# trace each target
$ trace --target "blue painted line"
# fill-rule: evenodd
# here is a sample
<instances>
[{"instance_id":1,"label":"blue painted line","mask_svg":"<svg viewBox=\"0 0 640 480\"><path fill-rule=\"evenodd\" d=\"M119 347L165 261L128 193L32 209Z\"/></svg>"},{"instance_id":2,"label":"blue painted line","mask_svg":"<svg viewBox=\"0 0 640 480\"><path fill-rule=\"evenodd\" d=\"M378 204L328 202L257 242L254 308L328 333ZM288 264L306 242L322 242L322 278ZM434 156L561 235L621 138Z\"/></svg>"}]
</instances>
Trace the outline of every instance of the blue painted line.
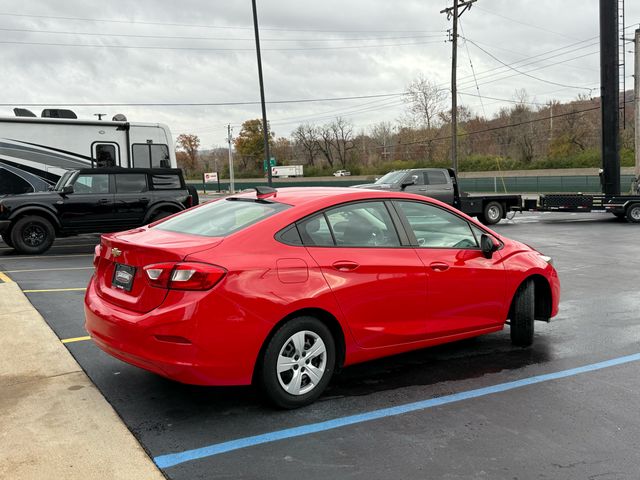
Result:
<instances>
[{"instance_id":1,"label":"blue painted line","mask_svg":"<svg viewBox=\"0 0 640 480\"><path fill-rule=\"evenodd\" d=\"M172 454L161 455L154 458L156 465L161 468L167 468L191 461L254 446L316 433L379 419L408 413L511 390L526 386L569 377L585 373L599 370L640 360L639 353L562 371L530 377L518 380L421 401L372 411L302 426L280 430L220 443Z\"/></svg>"}]
</instances>

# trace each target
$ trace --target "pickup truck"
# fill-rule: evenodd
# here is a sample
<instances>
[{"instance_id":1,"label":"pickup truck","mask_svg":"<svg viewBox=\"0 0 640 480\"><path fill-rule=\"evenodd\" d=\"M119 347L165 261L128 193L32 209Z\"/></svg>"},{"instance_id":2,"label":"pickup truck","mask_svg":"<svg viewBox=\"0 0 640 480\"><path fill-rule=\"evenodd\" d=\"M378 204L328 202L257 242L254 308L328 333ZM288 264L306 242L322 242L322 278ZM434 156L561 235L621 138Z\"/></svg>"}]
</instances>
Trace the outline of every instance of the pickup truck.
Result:
<instances>
[{"instance_id":1,"label":"pickup truck","mask_svg":"<svg viewBox=\"0 0 640 480\"><path fill-rule=\"evenodd\" d=\"M140 168L103 168L72 170L67 171L50 191L0 196L0 235L6 244L21 253L38 254L48 250L56 237L70 236L81 233L103 233L131 229L150 223L198 204L197 192L186 185L180 169Z\"/></svg>"},{"instance_id":2,"label":"pickup truck","mask_svg":"<svg viewBox=\"0 0 640 480\"><path fill-rule=\"evenodd\" d=\"M431 197L453 206L468 215L476 217L483 223L487 225L495 224L505 217L508 211L518 208L522 205L522 199L520 195L510 194L482 195L472 195L460 191L456 175L452 169L432 168L420 168L394 171L388 173L372 184L356 185L356 188L396 191L404 191Z\"/></svg>"}]
</instances>

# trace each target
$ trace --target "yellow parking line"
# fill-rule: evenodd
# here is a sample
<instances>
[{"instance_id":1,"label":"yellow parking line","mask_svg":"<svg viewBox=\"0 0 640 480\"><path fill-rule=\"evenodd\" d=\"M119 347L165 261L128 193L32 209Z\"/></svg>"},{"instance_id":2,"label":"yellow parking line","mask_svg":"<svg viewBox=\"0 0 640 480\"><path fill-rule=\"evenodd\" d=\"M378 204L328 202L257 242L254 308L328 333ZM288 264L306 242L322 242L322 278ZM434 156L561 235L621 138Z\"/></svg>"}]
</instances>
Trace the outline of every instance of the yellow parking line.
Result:
<instances>
[{"instance_id":1,"label":"yellow parking line","mask_svg":"<svg viewBox=\"0 0 640 480\"><path fill-rule=\"evenodd\" d=\"M11 270L7 270L3 273L28 273L32 272L51 271L59 271L82 270L93 270L95 267L62 267L60 268L55 268L33 269Z\"/></svg>"},{"instance_id":2,"label":"yellow parking line","mask_svg":"<svg viewBox=\"0 0 640 480\"><path fill-rule=\"evenodd\" d=\"M70 288L48 289L41 289L23 290L23 293L40 293L59 292L80 291L85 291L87 287L82 287L80 288Z\"/></svg>"},{"instance_id":3,"label":"yellow parking line","mask_svg":"<svg viewBox=\"0 0 640 480\"><path fill-rule=\"evenodd\" d=\"M0 272L0 280L1 280L5 283L13 283L13 282L9 276L2 272Z\"/></svg>"},{"instance_id":4,"label":"yellow parking line","mask_svg":"<svg viewBox=\"0 0 640 480\"><path fill-rule=\"evenodd\" d=\"M92 338L89 336L82 336L84 337L79 337L63 339L60 341L64 344L77 342L90 340Z\"/></svg>"}]
</instances>

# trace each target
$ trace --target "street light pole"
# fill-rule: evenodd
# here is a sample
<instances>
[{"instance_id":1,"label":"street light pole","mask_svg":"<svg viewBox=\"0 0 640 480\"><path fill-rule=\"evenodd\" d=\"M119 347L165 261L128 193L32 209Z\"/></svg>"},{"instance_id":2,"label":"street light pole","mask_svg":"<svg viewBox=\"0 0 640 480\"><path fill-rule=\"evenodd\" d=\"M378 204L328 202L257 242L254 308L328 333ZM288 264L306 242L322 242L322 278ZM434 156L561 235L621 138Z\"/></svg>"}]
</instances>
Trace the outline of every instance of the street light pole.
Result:
<instances>
[{"instance_id":1,"label":"street light pole","mask_svg":"<svg viewBox=\"0 0 640 480\"><path fill-rule=\"evenodd\" d=\"M264 140L265 159L267 170L268 185L272 187L272 175L270 163L269 140L269 135L265 101L263 77L262 69L261 54L259 36L258 20L257 15L256 0L252 0L253 17L256 48L258 69L259 83L261 99L262 117Z\"/></svg>"}]
</instances>

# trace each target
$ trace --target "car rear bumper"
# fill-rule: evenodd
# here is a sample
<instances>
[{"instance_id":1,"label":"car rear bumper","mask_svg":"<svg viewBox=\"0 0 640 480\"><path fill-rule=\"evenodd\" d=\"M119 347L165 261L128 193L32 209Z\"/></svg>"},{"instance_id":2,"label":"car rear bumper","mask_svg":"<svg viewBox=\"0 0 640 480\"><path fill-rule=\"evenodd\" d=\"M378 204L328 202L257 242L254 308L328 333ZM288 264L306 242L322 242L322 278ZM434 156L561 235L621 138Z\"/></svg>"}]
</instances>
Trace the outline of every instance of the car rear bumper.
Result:
<instances>
[{"instance_id":1,"label":"car rear bumper","mask_svg":"<svg viewBox=\"0 0 640 480\"><path fill-rule=\"evenodd\" d=\"M182 383L201 385L241 385L250 383L253 371L253 363L241 362L228 352L220 351L217 355L201 343L201 335L198 330L198 315L190 316L193 311L188 305L182 304L166 307L162 306L147 313L137 313L123 309L108 302L98 295L92 278L87 289L85 297L85 328L97 346L110 355L125 362Z\"/></svg>"}]
</instances>

